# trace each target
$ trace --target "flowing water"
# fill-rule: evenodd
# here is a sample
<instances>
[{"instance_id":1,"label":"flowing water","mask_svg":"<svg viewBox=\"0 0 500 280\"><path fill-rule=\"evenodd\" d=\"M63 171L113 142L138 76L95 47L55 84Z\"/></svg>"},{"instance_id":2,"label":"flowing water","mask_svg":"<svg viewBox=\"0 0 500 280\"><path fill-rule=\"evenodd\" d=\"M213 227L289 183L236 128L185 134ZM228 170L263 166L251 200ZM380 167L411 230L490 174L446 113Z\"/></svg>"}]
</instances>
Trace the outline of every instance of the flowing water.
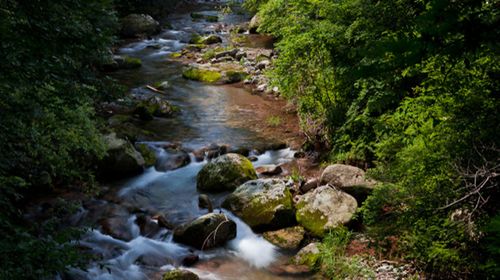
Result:
<instances>
[{"instance_id":1,"label":"flowing water","mask_svg":"<svg viewBox=\"0 0 500 280\"><path fill-rule=\"evenodd\" d=\"M231 24L248 20L247 16L234 14L222 16L215 8L215 4L199 4L196 9L206 14L217 15L223 18L222 23L193 22L189 12L171 15L169 21L173 29L166 29L158 36L147 40L131 43L119 49L119 53L141 58L143 64L140 69L124 70L115 73L115 77L137 94L142 94L144 85L167 81L170 86L166 91L167 99L182 109L180 115L169 119L156 119L143 126L148 129L154 130L160 140L167 143L180 142L183 146L195 149L213 143L224 143L234 146L254 147L274 141L271 135L265 133L254 124L263 122L261 111L271 109L272 103L241 88L218 85L209 85L186 80L181 77L182 64L169 58L170 53L180 51L190 39L192 31L202 34L217 32L217 25L226 23ZM186 255L197 254L201 261L188 269L196 273L203 279L289 279L275 274L269 268L278 263L282 263L289 257L286 252L282 252L255 233L241 220L225 210L218 207L227 193L209 195L217 211L222 211L237 223L237 237L222 248L206 251L198 251L172 241L171 231L164 229L152 236L142 236L136 223L137 215L131 212L124 227L132 239L128 242L113 238L97 228L82 238L81 245L102 257L102 261L92 264L87 271L75 270L71 271L72 279L160 279L163 272L180 265ZM147 169L143 174L117 184L113 200L141 209L147 209L164 215L166 219L176 225L186 222L208 212L198 207L198 192L196 188L196 174L207 161L197 162L193 159L189 165L169 172L159 172L152 168ZM257 156L255 166L293 161L293 150L287 149L266 152ZM220 34L226 41L228 34Z\"/></svg>"}]
</instances>

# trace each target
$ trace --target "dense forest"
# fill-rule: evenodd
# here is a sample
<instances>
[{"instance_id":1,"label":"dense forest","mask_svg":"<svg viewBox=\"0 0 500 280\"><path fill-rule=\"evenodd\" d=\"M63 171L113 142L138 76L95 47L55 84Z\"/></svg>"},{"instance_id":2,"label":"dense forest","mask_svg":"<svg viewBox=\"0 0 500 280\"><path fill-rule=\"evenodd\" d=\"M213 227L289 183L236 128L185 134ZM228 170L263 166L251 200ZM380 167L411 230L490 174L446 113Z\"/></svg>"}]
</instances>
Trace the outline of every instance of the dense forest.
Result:
<instances>
[{"instance_id":1,"label":"dense forest","mask_svg":"<svg viewBox=\"0 0 500 280\"><path fill-rule=\"evenodd\" d=\"M274 36L277 57L272 68L266 72L272 83L280 88L281 95L297 106L302 129L308 140L303 149L320 151L325 162L351 164L365 169L379 184L359 209L356 218L381 254L413 263L428 278L471 279L497 279L500 275L500 225L498 175L500 171L500 95L500 2L496 0L405 0L385 1L363 0L246 0L243 5L249 13L256 14L260 22L258 32ZM104 157L106 149L102 136L104 125L98 115L99 103L118 98L124 90L101 72L117 39L118 19L132 11L158 16L171 8L173 1L128 1L94 0L26 1L0 0L0 54L3 59L0 76L0 279L47 279L70 267L85 267L88 260L71 241L76 239L83 231L59 226L58 212L42 225L26 221L23 205L27 201L59 189L82 189L91 194L99 188L95 178L97 160ZM338 260L334 247L343 248L350 232L342 227L331 232L322 242L329 254L323 253L323 265L329 278L341 279L355 277L356 269ZM151 8L143 2L161 2L160 6ZM59 211L69 211L66 204Z\"/></svg>"}]
</instances>

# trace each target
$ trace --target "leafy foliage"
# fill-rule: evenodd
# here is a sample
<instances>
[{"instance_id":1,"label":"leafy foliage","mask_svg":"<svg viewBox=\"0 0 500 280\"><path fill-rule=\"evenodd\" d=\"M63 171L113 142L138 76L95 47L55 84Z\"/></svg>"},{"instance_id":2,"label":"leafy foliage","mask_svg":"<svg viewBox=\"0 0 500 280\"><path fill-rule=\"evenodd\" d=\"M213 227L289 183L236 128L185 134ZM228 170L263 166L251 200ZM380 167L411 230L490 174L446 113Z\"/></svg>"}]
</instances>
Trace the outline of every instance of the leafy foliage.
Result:
<instances>
[{"instance_id":1,"label":"leafy foliage","mask_svg":"<svg viewBox=\"0 0 500 280\"><path fill-rule=\"evenodd\" d=\"M20 1L4 0L0 9L0 54L3 59L0 71L0 147L2 154L0 161L0 237L0 267L2 279L44 279L66 269L68 265L78 265L78 253L67 242L74 236L72 232L58 231L53 227L27 223L21 217L25 194L34 195L52 188L67 185L83 186L93 181L90 162L104 154L104 148L94 120L94 102L107 97L104 90L105 83L96 77L94 68L109 57L108 48L113 41L116 20L111 8L111 1L105 0Z\"/></svg>"},{"instance_id":2,"label":"leafy foliage","mask_svg":"<svg viewBox=\"0 0 500 280\"><path fill-rule=\"evenodd\" d=\"M498 49L499 23L498 1L407 0L389 1L351 0L332 1L326 0L265 0L245 2L248 7L257 11L262 21L259 31L270 32L279 39L277 46L280 55L270 76L286 96L296 102L303 120L304 130L321 133L313 139L324 141L331 149L331 160L373 166L372 175L387 184L375 192L363 207L365 222L382 235L402 234L407 257L418 261L429 273L459 277L473 274L478 268L480 239L477 228L497 213L498 183L496 177L498 173L500 117L498 96L500 71ZM451 219L458 210L466 213L467 219ZM310 122L323 129L309 129Z\"/></svg>"}]
</instances>

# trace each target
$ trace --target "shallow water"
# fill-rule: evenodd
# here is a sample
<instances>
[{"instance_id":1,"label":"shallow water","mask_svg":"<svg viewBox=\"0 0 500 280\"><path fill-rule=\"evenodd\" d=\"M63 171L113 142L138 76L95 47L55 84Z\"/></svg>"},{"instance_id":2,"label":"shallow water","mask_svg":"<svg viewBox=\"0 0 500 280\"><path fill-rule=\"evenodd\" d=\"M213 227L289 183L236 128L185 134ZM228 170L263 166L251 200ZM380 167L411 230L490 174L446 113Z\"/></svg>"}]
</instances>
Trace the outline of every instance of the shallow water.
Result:
<instances>
[{"instance_id":1,"label":"shallow water","mask_svg":"<svg viewBox=\"0 0 500 280\"><path fill-rule=\"evenodd\" d=\"M167 80L171 87L165 90L167 99L182 109L180 115L170 119L157 118L143 126L147 129L154 131L163 142L181 142L182 146L194 149L213 143L228 144L232 146L255 147L275 141L254 124L264 121L260 110L272 108L272 103L250 93L244 89L230 86L208 85L183 79L181 75L183 64L169 58L170 53L180 51L189 39L193 31L203 34L215 32L218 24L236 23L248 20L247 16L234 14L222 16L215 8L214 4L198 5L198 10L206 14L219 15L223 23L192 22L190 12L174 14L169 19L173 29L164 31L157 37L120 47L119 53L140 58L143 63L140 69L117 71L113 76L137 94L141 94L143 86ZM125 242L104 234L98 229L91 231L81 240L81 244L102 257L103 261L92 264L87 271L73 270L70 275L77 279L128 279L132 280L161 279L162 272L180 265L183 257L193 253L200 256L200 262L188 269L196 273L203 279L289 279L272 274L268 268L277 263L283 262L289 257L250 229L244 222L225 210L219 208L221 202L227 193L209 194L216 211L223 211L237 223L237 237L222 248L206 251L198 251L172 241L171 231L163 230L150 238L141 236L133 214L128 218L126 227L132 237L131 241ZM206 162L196 162L191 153L191 163L184 167L166 172L159 172L150 167L142 174L118 184L115 198L129 205L164 215L169 222L178 225L207 213L207 209L198 209L198 192L196 188L196 175ZM258 156L255 166L293 161L293 151L289 149L268 151Z\"/></svg>"}]
</instances>

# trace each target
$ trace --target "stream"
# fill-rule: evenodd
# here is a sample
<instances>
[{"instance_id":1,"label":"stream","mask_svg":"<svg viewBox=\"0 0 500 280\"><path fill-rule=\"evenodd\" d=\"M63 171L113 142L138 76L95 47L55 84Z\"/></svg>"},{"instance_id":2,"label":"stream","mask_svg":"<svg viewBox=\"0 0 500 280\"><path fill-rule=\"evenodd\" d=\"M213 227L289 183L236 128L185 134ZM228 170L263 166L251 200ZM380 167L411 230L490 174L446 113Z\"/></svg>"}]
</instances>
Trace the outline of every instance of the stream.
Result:
<instances>
[{"instance_id":1,"label":"stream","mask_svg":"<svg viewBox=\"0 0 500 280\"><path fill-rule=\"evenodd\" d=\"M201 34L215 33L219 24L232 24L248 21L248 16L241 14L221 15L215 3L200 3L185 12L178 12L169 16L168 20L172 29L165 29L157 36L141 41L129 43L119 49L118 54L140 58L143 66L138 69L120 70L112 75L136 94L142 94L145 85L168 81L167 99L182 110L180 114L172 118L157 118L144 124L145 129L154 130L161 143L179 143L192 150L212 144L227 144L233 147L256 147L280 140L281 135L274 135L254 124L265 122L266 113L275 105L272 101L250 93L247 89L237 86L204 84L182 78L182 63L170 58L171 53L180 51L188 42L193 32ZM130 241L124 241L105 234L100 227L90 231L80 240L80 244L102 259L90 265L87 270L72 269L70 273L72 279L96 279L100 280L123 279L135 280L150 279L160 279L163 273L175 267L181 267L197 274L202 279L296 279L300 278L277 273L272 267L286 262L293 252L282 251L255 233L240 219L219 206L227 193L208 194L217 212L222 211L237 223L237 237L221 248L204 251L195 250L187 246L173 242L171 230L163 229L149 236L143 236L136 222L139 211L129 211L122 230L130 237ZM158 172L151 166L141 175L112 184L113 194L94 204L94 208L98 209L111 202L127 205L128 209L144 209L164 215L169 222L179 225L207 213L207 209L198 208L199 192L196 188L196 176L207 160L197 161L191 153L191 163L181 168L165 172ZM250 153L258 159L252 163L255 167L266 164L280 164L294 161L294 151L288 147L280 150ZM220 22L193 21L190 15L194 10L209 15L219 15ZM185 256L196 255L201 259L192 266L183 267L182 262ZM227 45L228 33L218 33ZM253 45L258 45L258 37L253 37ZM163 150L159 149L156 154L161 156ZM77 215L85 216L85 210Z\"/></svg>"}]
</instances>

